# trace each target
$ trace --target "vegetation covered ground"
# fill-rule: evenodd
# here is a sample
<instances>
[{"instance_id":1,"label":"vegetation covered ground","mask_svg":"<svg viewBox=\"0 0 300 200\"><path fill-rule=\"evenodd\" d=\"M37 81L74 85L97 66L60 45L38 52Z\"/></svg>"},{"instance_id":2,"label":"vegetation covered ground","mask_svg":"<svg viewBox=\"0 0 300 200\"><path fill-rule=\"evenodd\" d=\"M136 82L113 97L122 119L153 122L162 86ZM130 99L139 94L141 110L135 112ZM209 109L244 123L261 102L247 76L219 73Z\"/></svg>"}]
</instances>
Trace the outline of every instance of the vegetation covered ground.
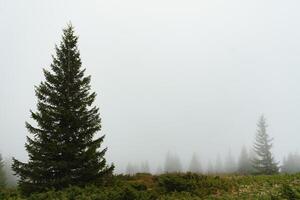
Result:
<instances>
[{"instance_id":1,"label":"vegetation covered ground","mask_svg":"<svg viewBox=\"0 0 300 200\"><path fill-rule=\"evenodd\" d=\"M120 175L114 177L110 185L99 187L90 185L83 188L77 187L70 187L59 191L49 190L48 192L31 194L28 198L24 196L16 189L1 189L0 195L0 199L15 200L43 200L47 199L66 200L156 200L179 200L222 199L260 199L264 200L286 199L290 200L295 199L300 199L300 174L286 175L281 174L277 175L259 175L255 176L251 175L247 176L235 175L202 175L190 173L178 173L174 174L165 174L157 176L146 174L138 174L134 176Z\"/></svg>"}]
</instances>

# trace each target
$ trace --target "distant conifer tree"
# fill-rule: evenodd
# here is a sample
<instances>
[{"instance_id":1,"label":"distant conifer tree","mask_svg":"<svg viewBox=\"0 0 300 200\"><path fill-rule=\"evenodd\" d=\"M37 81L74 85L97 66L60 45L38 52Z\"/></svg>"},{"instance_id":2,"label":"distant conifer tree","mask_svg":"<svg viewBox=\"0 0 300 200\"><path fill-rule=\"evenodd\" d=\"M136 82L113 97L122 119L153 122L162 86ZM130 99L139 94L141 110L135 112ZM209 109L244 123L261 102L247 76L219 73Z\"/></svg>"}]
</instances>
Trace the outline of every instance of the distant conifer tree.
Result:
<instances>
[{"instance_id":1,"label":"distant conifer tree","mask_svg":"<svg viewBox=\"0 0 300 200\"><path fill-rule=\"evenodd\" d=\"M26 127L33 137L27 137L26 149L29 155L29 160L27 164L14 159L13 169L20 178L19 183L20 188L23 192L28 193L42 191L48 188L60 189L72 185L82 186L88 184L103 184L112 173L114 166L108 166L104 157L107 148L100 150L104 137L95 138L96 134L101 128L101 120L99 114L99 109L93 105L96 96L96 92L90 92L91 86L90 87L91 76L85 76L85 70L82 66L80 55L77 45L78 37L74 35L74 30L71 24L63 31L62 41L58 47L56 45L56 54L51 65L51 71L44 69L45 81L41 82L35 89L38 100L36 112L31 111L31 116L37 123L36 127L26 122Z\"/></svg>"},{"instance_id":2,"label":"distant conifer tree","mask_svg":"<svg viewBox=\"0 0 300 200\"><path fill-rule=\"evenodd\" d=\"M269 138L269 136L266 131L267 126L266 121L264 116L262 115L259 120L257 126L258 127L255 139L254 148L255 156L253 160L252 159L253 165L253 166L258 173L263 174L271 175L272 174L278 173L279 170L278 165L279 164L274 161L274 158L271 152L272 144L272 139Z\"/></svg>"},{"instance_id":3,"label":"distant conifer tree","mask_svg":"<svg viewBox=\"0 0 300 200\"><path fill-rule=\"evenodd\" d=\"M207 171L206 169L207 173L208 174L212 174L216 173L214 167L214 166L211 160L209 160L207 164Z\"/></svg>"},{"instance_id":4,"label":"distant conifer tree","mask_svg":"<svg viewBox=\"0 0 300 200\"><path fill-rule=\"evenodd\" d=\"M189 167L189 171L195 173L201 173L202 171L201 165L200 162L196 153L194 153L191 159Z\"/></svg>"},{"instance_id":5,"label":"distant conifer tree","mask_svg":"<svg viewBox=\"0 0 300 200\"><path fill-rule=\"evenodd\" d=\"M9 187L16 187L17 185L17 178L15 174L14 176L14 173L11 167L12 165L12 157L7 157L4 161L4 171L6 179L5 178L6 182L6 186Z\"/></svg>"},{"instance_id":6,"label":"distant conifer tree","mask_svg":"<svg viewBox=\"0 0 300 200\"><path fill-rule=\"evenodd\" d=\"M180 172L182 171L182 167L181 162L178 156L176 155L178 154L173 154L169 152L168 152L166 156L165 163L165 172L168 173Z\"/></svg>"},{"instance_id":7,"label":"distant conifer tree","mask_svg":"<svg viewBox=\"0 0 300 200\"><path fill-rule=\"evenodd\" d=\"M296 173L300 172L300 154L296 153L289 153L287 157L284 157L282 166L281 167L281 172L286 173Z\"/></svg>"},{"instance_id":8,"label":"distant conifer tree","mask_svg":"<svg viewBox=\"0 0 300 200\"><path fill-rule=\"evenodd\" d=\"M150 173L150 169L148 161L145 161L141 163L140 172L143 173Z\"/></svg>"},{"instance_id":9,"label":"distant conifer tree","mask_svg":"<svg viewBox=\"0 0 300 200\"><path fill-rule=\"evenodd\" d=\"M243 174L249 174L254 172L251 161L251 158L250 158L247 150L245 146L243 146L239 157L238 164L238 173Z\"/></svg>"},{"instance_id":10,"label":"distant conifer tree","mask_svg":"<svg viewBox=\"0 0 300 200\"><path fill-rule=\"evenodd\" d=\"M224 172L223 164L220 154L218 154L216 158L215 167L215 173L219 174Z\"/></svg>"},{"instance_id":11,"label":"distant conifer tree","mask_svg":"<svg viewBox=\"0 0 300 200\"><path fill-rule=\"evenodd\" d=\"M229 149L228 153L225 159L224 165L224 169L225 173L232 173L236 172L237 168L237 165L235 160L232 154L230 149Z\"/></svg>"},{"instance_id":12,"label":"distant conifer tree","mask_svg":"<svg viewBox=\"0 0 300 200\"><path fill-rule=\"evenodd\" d=\"M163 172L163 168L160 166L158 166L155 173L157 175L161 175Z\"/></svg>"},{"instance_id":13,"label":"distant conifer tree","mask_svg":"<svg viewBox=\"0 0 300 200\"><path fill-rule=\"evenodd\" d=\"M139 170L138 166L134 165L135 164L128 163L127 167L126 168L126 174L130 175L134 175L139 172Z\"/></svg>"}]
</instances>

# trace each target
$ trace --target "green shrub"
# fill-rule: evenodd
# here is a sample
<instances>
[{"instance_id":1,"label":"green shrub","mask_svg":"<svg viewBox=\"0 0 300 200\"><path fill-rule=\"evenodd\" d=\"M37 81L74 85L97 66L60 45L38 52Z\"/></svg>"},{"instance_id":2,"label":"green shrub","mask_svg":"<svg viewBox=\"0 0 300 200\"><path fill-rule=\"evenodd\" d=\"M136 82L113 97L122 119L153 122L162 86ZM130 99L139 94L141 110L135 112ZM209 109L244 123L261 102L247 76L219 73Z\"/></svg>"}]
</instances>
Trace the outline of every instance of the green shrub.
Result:
<instances>
[{"instance_id":1,"label":"green shrub","mask_svg":"<svg viewBox=\"0 0 300 200\"><path fill-rule=\"evenodd\" d=\"M77 200L201 200L199 199L208 200L277 200L285 199L287 200L300 199L300 174L292 175L256 176L236 176L232 175L216 176L208 176L190 173L177 173L173 174L165 174L158 176L153 176L149 174L139 174L135 176L123 176L125 175L114 176L111 185L101 186L71 187L58 191L50 190L46 192L33 194L26 198L21 196L17 189L0 189L0 200Z\"/></svg>"},{"instance_id":2,"label":"green shrub","mask_svg":"<svg viewBox=\"0 0 300 200\"><path fill-rule=\"evenodd\" d=\"M19 190L8 188L10 189L0 189L0 199L6 200L6 199L10 200L14 199L15 200L20 200L21 198L21 196L19 192L17 191Z\"/></svg>"},{"instance_id":3,"label":"green shrub","mask_svg":"<svg viewBox=\"0 0 300 200\"><path fill-rule=\"evenodd\" d=\"M199 178L198 175L186 177L188 176L184 174L164 174L166 175L161 175L158 180L158 184L160 188L161 186L167 193L172 192L184 192L182 191L190 192L196 190L198 186L197 185L197 179Z\"/></svg>"},{"instance_id":4,"label":"green shrub","mask_svg":"<svg viewBox=\"0 0 300 200\"><path fill-rule=\"evenodd\" d=\"M201 197L206 196L212 194L223 192L227 192L233 189L236 185L235 183L229 180L227 180L218 176L208 176L191 173L182 174L178 173L176 174L169 174L161 175L158 179L158 185L165 193L176 192L188 192L194 195L200 196Z\"/></svg>"},{"instance_id":5,"label":"green shrub","mask_svg":"<svg viewBox=\"0 0 300 200\"><path fill-rule=\"evenodd\" d=\"M290 200L295 200L300 199L300 196L298 195L297 194L289 185L285 184L282 187L281 191L282 195L282 197L287 199Z\"/></svg>"}]
</instances>

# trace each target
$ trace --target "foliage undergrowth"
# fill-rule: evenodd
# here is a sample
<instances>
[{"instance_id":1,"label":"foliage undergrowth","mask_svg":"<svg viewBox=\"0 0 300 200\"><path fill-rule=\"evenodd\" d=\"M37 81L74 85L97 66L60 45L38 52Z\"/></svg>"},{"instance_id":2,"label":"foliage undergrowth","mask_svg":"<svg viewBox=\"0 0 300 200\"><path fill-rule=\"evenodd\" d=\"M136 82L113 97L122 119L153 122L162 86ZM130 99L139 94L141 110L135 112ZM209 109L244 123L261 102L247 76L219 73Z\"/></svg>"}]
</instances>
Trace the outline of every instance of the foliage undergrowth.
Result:
<instances>
[{"instance_id":1,"label":"foliage undergrowth","mask_svg":"<svg viewBox=\"0 0 300 200\"><path fill-rule=\"evenodd\" d=\"M158 200L197 200L204 199L208 200L217 199L231 200L246 199L273 200L285 199L290 200L300 199L300 174L289 175L255 176L221 175L217 176L209 175L210 176L190 173L176 173L174 174L165 174L157 176L146 174L138 174L134 176L122 175L114 176L113 180L110 186L101 187L93 186L87 186L83 188L75 187L70 187L60 191L49 190L48 192L32 194L28 197L22 196L18 189L0 189L0 200L45 200L49 199L60 200Z\"/></svg>"}]
</instances>

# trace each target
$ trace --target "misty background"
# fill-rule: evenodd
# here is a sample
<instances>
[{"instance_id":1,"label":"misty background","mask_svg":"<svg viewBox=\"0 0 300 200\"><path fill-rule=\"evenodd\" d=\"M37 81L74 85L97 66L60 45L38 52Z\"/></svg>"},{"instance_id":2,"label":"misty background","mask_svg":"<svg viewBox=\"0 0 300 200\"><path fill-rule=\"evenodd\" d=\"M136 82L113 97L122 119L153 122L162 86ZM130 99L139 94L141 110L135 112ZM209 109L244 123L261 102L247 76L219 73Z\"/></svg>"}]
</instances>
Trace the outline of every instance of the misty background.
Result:
<instances>
[{"instance_id":1,"label":"misty background","mask_svg":"<svg viewBox=\"0 0 300 200\"><path fill-rule=\"evenodd\" d=\"M87 69L87 74L92 75L92 90L97 93L96 105L100 107L103 128L99 135L106 134L104 145L108 147L107 160L115 163L117 172L124 172L128 163L147 163L154 172L158 166L162 167L167 153L172 152L180 157L183 168L187 168L194 152L198 154L201 162L215 163L218 156L225 158L229 151L237 159L243 145L250 148L254 141L257 120L261 114L265 114L269 126L267 131L274 140L273 151L277 160L281 161L283 156L291 152L299 151L300 132L300 23L299 2L295 0L281 1L275 0L253 1L223 0L161 0L143 1L139 0L83 1L60 0L44 1L33 0L23 1L0 0L0 90L0 151L4 157L13 156L21 160L27 160L27 153L24 148L25 138L28 133L24 126L25 121L32 122L29 115L29 109L36 110L36 98L34 92L34 86L39 84L43 77L42 68L48 68L52 60L55 44L59 44L63 27L71 21L79 38L79 47L83 64Z\"/></svg>"}]
</instances>

